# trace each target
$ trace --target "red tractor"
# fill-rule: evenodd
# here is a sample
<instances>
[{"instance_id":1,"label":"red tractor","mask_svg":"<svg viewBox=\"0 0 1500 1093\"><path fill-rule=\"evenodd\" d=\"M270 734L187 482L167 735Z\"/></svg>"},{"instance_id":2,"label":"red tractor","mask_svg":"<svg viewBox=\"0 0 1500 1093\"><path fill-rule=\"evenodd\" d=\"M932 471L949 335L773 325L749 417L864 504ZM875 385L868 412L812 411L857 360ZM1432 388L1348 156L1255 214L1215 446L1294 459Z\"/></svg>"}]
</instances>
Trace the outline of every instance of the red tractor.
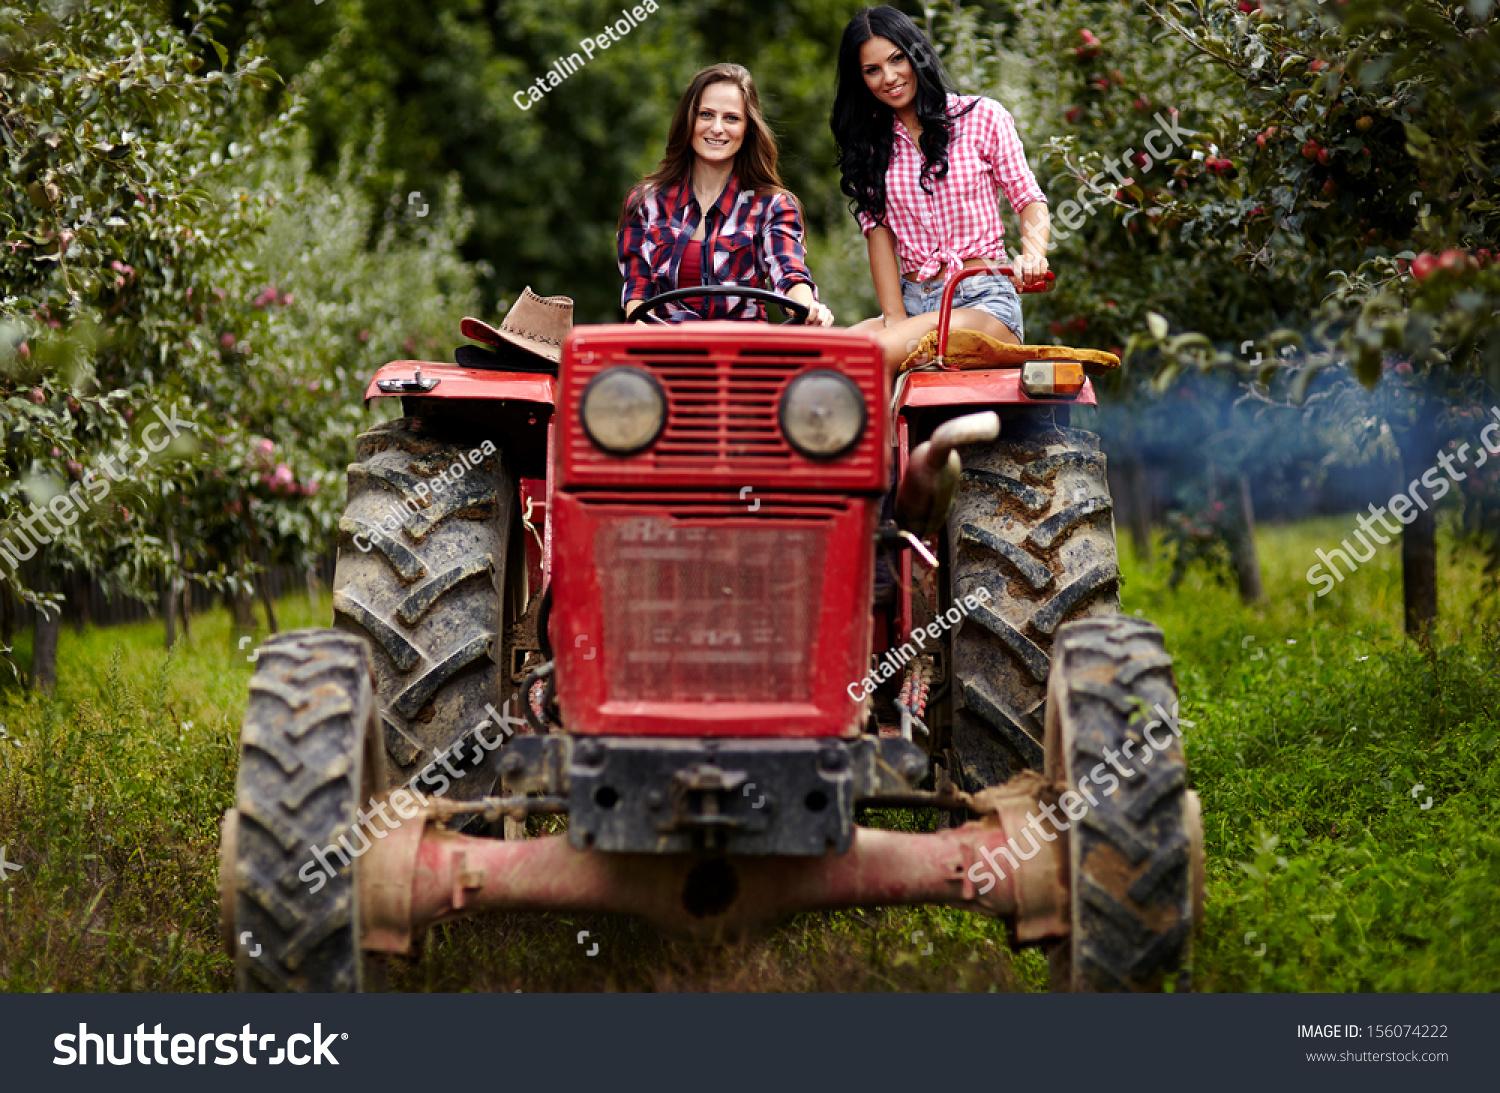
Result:
<instances>
[{"instance_id":1,"label":"red tractor","mask_svg":"<svg viewBox=\"0 0 1500 1093\"><path fill-rule=\"evenodd\" d=\"M373 378L367 397L401 397L404 415L359 436L340 533L332 629L286 633L262 647L243 728L236 806L225 815L221 845L222 922L241 990L360 990L366 953L405 954L423 927L486 909L626 911L695 938L730 938L803 910L934 902L1006 918L1017 943L1046 945L1059 990L1187 989L1193 928L1201 922L1203 862L1197 797L1187 789L1172 668L1158 627L1122 614L1105 461L1094 436L1069 427L1070 407L1096 403L1086 372L1119 362L1091 351L1004 345L946 328L953 283L932 360L889 385L877 346L850 330L730 322L581 326L567 336L555 376L494 346L459 350L458 364L394 361ZM856 824L864 809L936 808L937 831L905 834ZM539 814L566 815L565 834L539 835ZM800 304L762 292L796 317Z\"/></svg>"}]
</instances>

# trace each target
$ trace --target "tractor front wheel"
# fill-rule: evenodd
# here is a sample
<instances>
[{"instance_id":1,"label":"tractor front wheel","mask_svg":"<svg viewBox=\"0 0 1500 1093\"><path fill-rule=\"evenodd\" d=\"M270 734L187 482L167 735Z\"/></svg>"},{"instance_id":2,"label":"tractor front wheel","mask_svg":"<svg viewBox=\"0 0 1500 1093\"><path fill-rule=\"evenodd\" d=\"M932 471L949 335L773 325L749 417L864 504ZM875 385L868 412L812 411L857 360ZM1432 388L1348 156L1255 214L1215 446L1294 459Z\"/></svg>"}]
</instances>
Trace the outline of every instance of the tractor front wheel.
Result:
<instances>
[{"instance_id":1,"label":"tractor front wheel","mask_svg":"<svg viewBox=\"0 0 1500 1093\"><path fill-rule=\"evenodd\" d=\"M357 809L384 789L384 749L379 735L369 655L362 639L334 630L302 630L279 635L262 647L242 729L235 808L226 814L221 834L220 864L223 940L236 961L236 987L241 992L356 992L362 988L364 966L359 939L358 858L369 846L367 832L359 830Z\"/></svg>"},{"instance_id":2,"label":"tractor front wheel","mask_svg":"<svg viewBox=\"0 0 1500 1093\"><path fill-rule=\"evenodd\" d=\"M1191 988L1192 938L1201 923L1204 875L1201 824L1196 794L1188 790L1172 665L1159 627L1127 615L1076 621L1059 630L1054 647L1046 716L1046 776L1064 794L1064 811L1080 811L1068 834L1070 935L1050 949L1053 989L1073 991L1185 991Z\"/></svg>"}]
</instances>

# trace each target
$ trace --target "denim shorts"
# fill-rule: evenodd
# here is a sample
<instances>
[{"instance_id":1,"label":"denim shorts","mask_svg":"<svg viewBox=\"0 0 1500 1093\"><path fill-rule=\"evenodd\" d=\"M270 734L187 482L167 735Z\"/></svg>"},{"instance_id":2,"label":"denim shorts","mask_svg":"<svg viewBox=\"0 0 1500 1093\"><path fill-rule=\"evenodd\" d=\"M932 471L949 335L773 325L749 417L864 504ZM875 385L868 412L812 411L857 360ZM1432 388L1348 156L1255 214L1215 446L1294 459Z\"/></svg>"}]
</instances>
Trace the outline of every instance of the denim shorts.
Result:
<instances>
[{"instance_id":1,"label":"denim shorts","mask_svg":"<svg viewBox=\"0 0 1500 1093\"><path fill-rule=\"evenodd\" d=\"M1010 279L998 274L985 274L967 278L958 285L954 295L953 308L975 308L999 320L1024 344L1023 321L1019 296ZM903 276L901 280L904 304L909 317L939 311L945 284L939 280L928 287L906 280Z\"/></svg>"}]
</instances>

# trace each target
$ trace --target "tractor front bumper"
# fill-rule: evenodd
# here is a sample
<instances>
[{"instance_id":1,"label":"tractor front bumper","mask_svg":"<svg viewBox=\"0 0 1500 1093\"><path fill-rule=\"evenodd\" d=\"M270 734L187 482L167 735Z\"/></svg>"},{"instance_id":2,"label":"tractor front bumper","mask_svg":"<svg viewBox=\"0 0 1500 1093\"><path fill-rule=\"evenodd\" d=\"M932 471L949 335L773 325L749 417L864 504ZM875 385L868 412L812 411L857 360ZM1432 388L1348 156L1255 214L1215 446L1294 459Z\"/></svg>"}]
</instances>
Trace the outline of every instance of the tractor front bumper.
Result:
<instances>
[{"instance_id":1,"label":"tractor front bumper","mask_svg":"<svg viewBox=\"0 0 1500 1093\"><path fill-rule=\"evenodd\" d=\"M710 852L743 855L815 856L849 851L854 835L855 804L878 804L895 798L909 803L928 770L926 755L908 740L865 737L852 740L830 739L577 737L562 735L516 736L496 757L505 789L511 795L535 794L566 801L569 844L575 849L622 853L672 854Z\"/></svg>"}]
</instances>

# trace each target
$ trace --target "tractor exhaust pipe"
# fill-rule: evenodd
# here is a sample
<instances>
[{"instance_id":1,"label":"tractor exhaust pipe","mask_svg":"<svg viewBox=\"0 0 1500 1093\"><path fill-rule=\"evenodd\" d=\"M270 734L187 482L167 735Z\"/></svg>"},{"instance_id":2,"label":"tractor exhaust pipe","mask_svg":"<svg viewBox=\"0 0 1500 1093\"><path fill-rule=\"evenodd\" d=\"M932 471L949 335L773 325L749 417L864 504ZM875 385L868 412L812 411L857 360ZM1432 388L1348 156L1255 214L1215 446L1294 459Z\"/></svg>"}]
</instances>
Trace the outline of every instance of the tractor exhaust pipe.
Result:
<instances>
[{"instance_id":1,"label":"tractor exhaust pipe","mask_svg":"<svg viewBox=\"0 0 1500 1093\"><path fill-rule=\"evenodd\" d=\"M962 466L956 447L961 445L994 440L1000 435L1000 420L993 410L952 419L937 428L930 439L919 445L911 454L907 470L898 490L895 513L898 524L922 538L928 538L937 533L945 522L960 480Z\"/></svg>"}]
</instances>

